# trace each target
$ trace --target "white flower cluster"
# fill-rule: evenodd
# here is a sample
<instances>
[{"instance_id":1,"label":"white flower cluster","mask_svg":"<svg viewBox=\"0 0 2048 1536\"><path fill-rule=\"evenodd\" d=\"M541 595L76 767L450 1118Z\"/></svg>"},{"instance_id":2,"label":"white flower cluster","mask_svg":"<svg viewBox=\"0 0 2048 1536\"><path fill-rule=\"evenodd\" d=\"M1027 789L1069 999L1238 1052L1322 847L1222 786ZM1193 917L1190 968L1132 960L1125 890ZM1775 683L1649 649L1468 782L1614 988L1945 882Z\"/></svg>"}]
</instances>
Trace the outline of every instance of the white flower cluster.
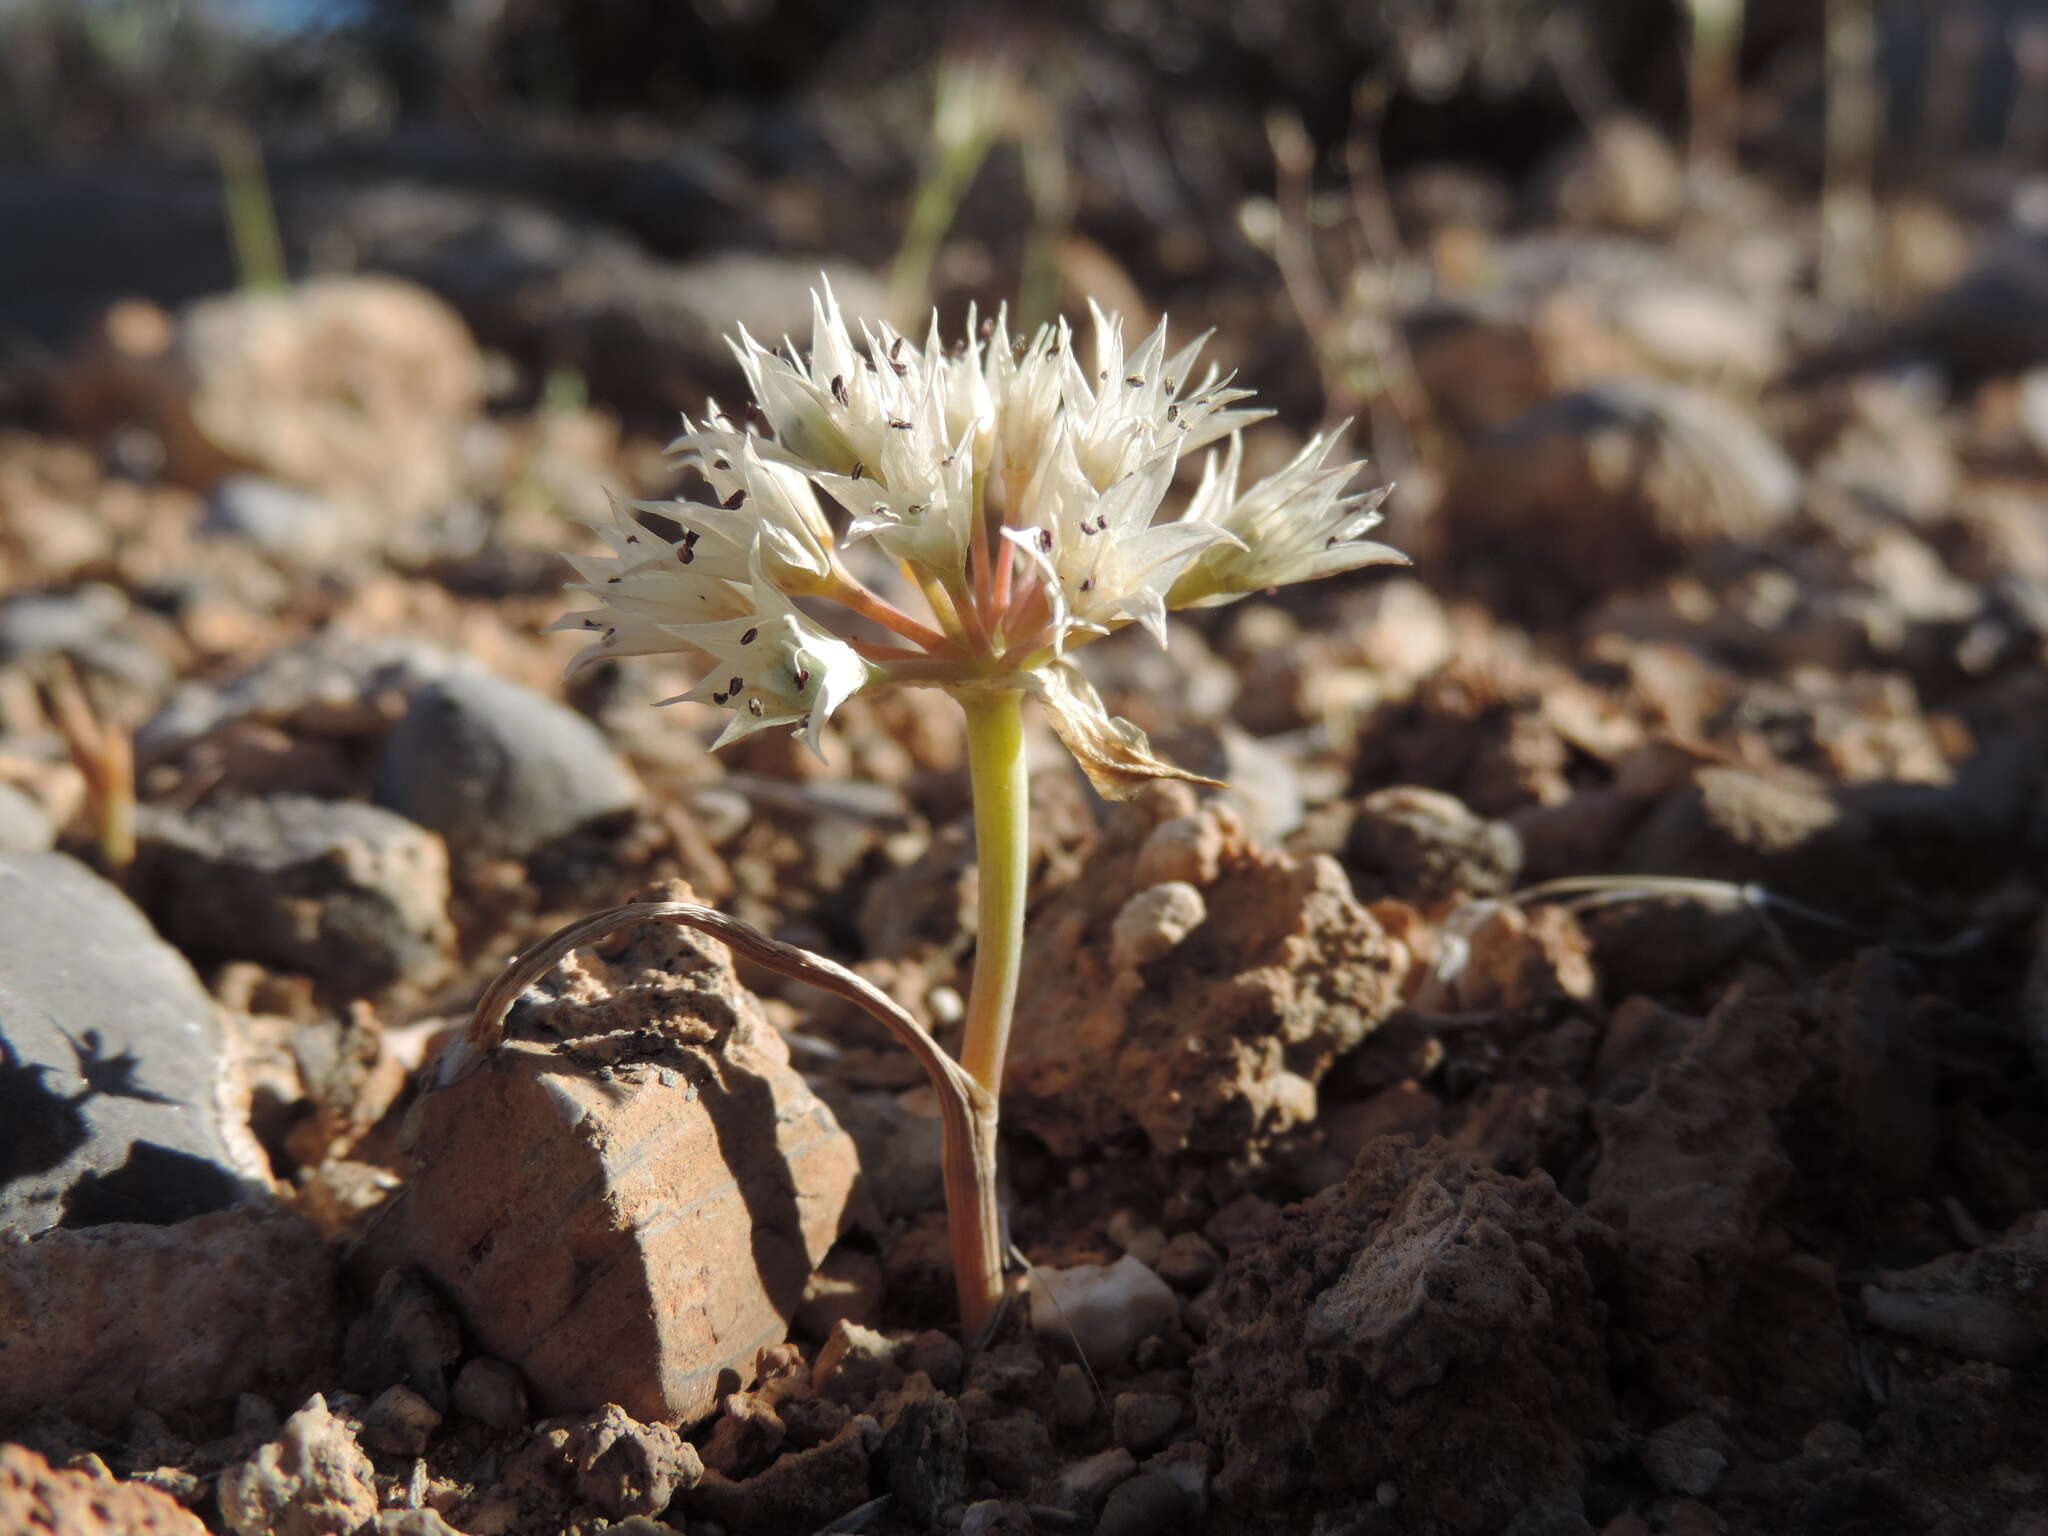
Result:
<instances>
[{"instance_id":1,"label":"white flower cluster","mask_svg":"<svg viewBox=\"0 0 2048 1536\"><path fill-rule=\"evenodd\" d=\"M759 431L740 426L713 405L676 443L703 471L718 505L617 503L601 531L612 555L572 561L596 607L557 624L597 633L577 660L687 650L715 663L691 694L735 712L719 744L765 726L793 724L809 743L835 707L864 686L885 682L1029 689L1067 716L1101 709L1063 657L1070 647L1135 621L1162 638L1169 608L1217 605L1258 590L1405 557L1361 536L1376 524L1384 492L1346 493L1360 463L1328 464L1335 440L1318 435L1281 471L1240 490L1241 427L1264 416L1213 369L1194 377L1202 338L1169 355L1164 325L1127 353L1120 321L1095 309L1092 367L1077 357L1065 321L1013 338L1000 314L949 350L933 325L922 347L886 326L850 329L829 289L816 296L810 349L766 348L742 330L734 349L752 392ZM867 541L911 577L930 607L929 621L905 613L856 579L843 563L841 543ZM1210 455L1200 488L1177 519L1160 515L1180 457L1228 437L1228 449ZM682 530L674 541L657 535L637 514L657 511ZM838 536L818 493L846 513Z\"/></svg>"}]
</instances>

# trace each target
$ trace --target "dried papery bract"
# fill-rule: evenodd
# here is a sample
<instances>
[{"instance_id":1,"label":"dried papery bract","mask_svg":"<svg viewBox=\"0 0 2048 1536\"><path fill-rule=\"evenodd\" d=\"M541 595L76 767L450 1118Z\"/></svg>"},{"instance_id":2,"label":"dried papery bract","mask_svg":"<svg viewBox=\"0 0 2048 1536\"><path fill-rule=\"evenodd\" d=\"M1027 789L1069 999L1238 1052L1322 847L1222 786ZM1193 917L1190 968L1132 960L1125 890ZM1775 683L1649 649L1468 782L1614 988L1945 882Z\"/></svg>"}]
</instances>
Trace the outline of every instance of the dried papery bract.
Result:
<instances>
[{"instance_id":1,"label":"dried papery bract","mask_svg":"<svg viewBox=\"0 0 2048 1536\"><path fill-rule=\"evenodd\" d=\"M1101 793L1121 798L1155 777L1195 778L1157 757L1139 728L1111 715L1070 658L1079 647L1136 623L1164 642L1169 609L1226 604L1252 592L1404 557L1367 539L1383 493L1350 490L1360 464L1334 459L1336 439L1318 436L1276 473L1244 486L1238 429L1263 417L1226 375L1199 365L1202 339L1170 350L1165 325L1128 347L1120 320L1096 310L1086 360L1064 320L1014 337L1002 312L947 346L934 319L921 343L885 324L849 325L828 287L814 296L810 346L765 345L742 331L732 345L754 400L745 424L711 403L675 444L702 473L711 499L649 506L618 501L595 528L610 552L572 562L592 606L557 623L591 637L575 662L672 652L704 658L707 667L687 697L731 712L719 742L785 725L818 752L831 714L857 691L886 686L936 687L954 695L965 715L979 867L978 943L958 1065L902 1016L883 1019L920 1057L947 1107L948 1214L964 1331L979 1337L1002 1299L1001 1243L994 1184L996 1107L1021 961L1027 862L1024 700L1034 698ZM1195 495L1176 516L1164 511L1180 458L1215 444ZM666 914L754 948L770 942L699 907ZM780 946L781 961L841 993L850 974ZM855 573L862 559L901 577L905 606Z\"/></svg>"}]
</instances>

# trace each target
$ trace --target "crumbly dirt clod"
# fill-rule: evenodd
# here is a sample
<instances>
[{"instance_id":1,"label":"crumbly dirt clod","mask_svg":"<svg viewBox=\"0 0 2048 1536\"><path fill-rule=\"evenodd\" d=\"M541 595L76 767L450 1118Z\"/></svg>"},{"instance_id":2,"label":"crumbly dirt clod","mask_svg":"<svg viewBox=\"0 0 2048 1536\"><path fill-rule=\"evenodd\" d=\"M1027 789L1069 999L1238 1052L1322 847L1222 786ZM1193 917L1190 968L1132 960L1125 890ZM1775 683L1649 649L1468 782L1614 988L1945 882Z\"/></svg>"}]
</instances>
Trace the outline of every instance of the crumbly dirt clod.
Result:
<instances>
[{"instance_id":1,"label":"crumbly dirt clod","mask_svg":"<svg viewBox=\"0 0 2048 1536\"><path fill-rule=\"evenodd\" d=\"M1409 1528L1430 1532L1489 1531L1539 1496L1574 1487L1583 1474L1583 1441L1611 1426L1615 1409L1602 1363L1606 1308L1599 1291L1611 1241L1599 1223L1575 1211L1545 1175L1506 1178L1447 1145L1385 1140L1370 1145L1346 1182L1284 1213L1265 1241L1231 1257L1208 1304L1208 1341L1195 1362L1194 1401L1202 1431L1222 1452L1217 1494L1240 1511L1306 1498L1334 1510L1395 1482Z\"/></svg>"},{"instance_id":2,"label":"crumbly dirt clod","mask_svg":"<svg viewBox=\"0 0 2048 1536\"><path fill-rule=\"evenodd\" d=\"M1329 857L1297 858L1254 843L1225 808L1196 808L1190 794L1158 786L1115 817L1073 883L1033 913L1006 1085L1005 1115L1064 1156L1142 1133L1157 1151L1234 1155L1314 1118L1316 1083L1339 1054L1357 1045L1396 1003L1402 955L1354 898L1342 869Z\"/></svg>"}]
</instances>

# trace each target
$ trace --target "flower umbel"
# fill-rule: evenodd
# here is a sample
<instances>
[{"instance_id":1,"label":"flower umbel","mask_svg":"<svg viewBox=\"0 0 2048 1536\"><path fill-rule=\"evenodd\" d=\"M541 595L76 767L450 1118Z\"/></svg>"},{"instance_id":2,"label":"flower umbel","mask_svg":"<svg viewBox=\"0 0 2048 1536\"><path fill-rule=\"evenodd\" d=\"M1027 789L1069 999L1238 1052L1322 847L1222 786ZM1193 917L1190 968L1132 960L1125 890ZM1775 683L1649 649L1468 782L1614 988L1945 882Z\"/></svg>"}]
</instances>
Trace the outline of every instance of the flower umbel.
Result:
<instances>
[{"instance_id":1,"label":"flower umbel","mask_svg":"<svg viewBox=\"0 0 2048 1536\"><path fill-rule=\"evenodd\" d=\"M1195 374L1203 337L1169 354L1164 324L1127 351L1121 320L1094 309L1092 358L1084 364L1065 321L1013 338L1001 313L947 348L934 324L921 344L885 325L850 327L828 288L814 296L810 348L766 347L742 330L733 347L754 398L753 425L743 426L711 404L675 444L701 469L716 504L615 502L610 520L596 525L612 553L571 562L595 606L558 622L594 635L574 665L608 656L690 652L713 663L689 697L734 711L719 744L768 726L792 725L813 748L830 713L860 688L890 684L1030 692L1042 700L1083 763L1106 791L1174 770L1150 757L1136 729L1114 720L1063 658L1072 648L1136 622L1163 641L1169 609L1224 604L1255 591L1405 557L1365 538L1385 492L1347 493L1360 463L1330 463L1336 441L1319 435L1280 471L1241 489L1241 427L1266 415L1214 368ZM928 617L909 614L848 568L864 544L921 594ZM1160 515L1180 457L1225 439L1181 517ZM680 528L674 540L652 531L664 519ZM844 510L838 532L823 502Z\"/></svg>"},{"instance_id":2,"label":"flower umbel","mask_svg":"<svg viewBox=\"0 0 2048 1536\"><path fill-rule=\"evenodd\" d=\"M1102 794L1120 798L1154 777L1187 776L1153 755L1141 730L1110 715L1068 652L1134 622L1164 641L1169 609L1224 604L1253 591L1404 557L1365 539L1384 493L1347 494L1358 463L1328 464L1335 443L1317 436L1282 470L1241 490L1241 426L1264 415L1213 368L1195 377L1201 339L1169 355L1164 325L1127 352L1120 321L1094 310L1092 362L1083 365L1064 321L1013 339L1001 313L948 349L933 324L922 346L885 326L851 331L828 288L814 298L811 346L765 348L743 331L735 345L761 427L742 428L713 404L677 441L704 474L713 502L617 503L596 527L611 554L572 562L595 606L558 622L595 636L577 660L678 651L709 659L709 667L687 695L733 712L719 742L788 724L815 750L831 712L862 688L890 683L948 689L965 713L979 875L974 970L957 1069L909 1023L941 1098L950 1233L963 1326L970 1340L984 1331L1001 1303L1004 1250L994 1181L998 1096L1020 972L1029 857L1022 698L1032 695ZM1180 457L1227 438L1181 517L1160 515ZM927 618L907 612L848 568L864 554L920 594ZM824 513L825 499L844 510L843 534Z\"/></svg>"}]
</instances>

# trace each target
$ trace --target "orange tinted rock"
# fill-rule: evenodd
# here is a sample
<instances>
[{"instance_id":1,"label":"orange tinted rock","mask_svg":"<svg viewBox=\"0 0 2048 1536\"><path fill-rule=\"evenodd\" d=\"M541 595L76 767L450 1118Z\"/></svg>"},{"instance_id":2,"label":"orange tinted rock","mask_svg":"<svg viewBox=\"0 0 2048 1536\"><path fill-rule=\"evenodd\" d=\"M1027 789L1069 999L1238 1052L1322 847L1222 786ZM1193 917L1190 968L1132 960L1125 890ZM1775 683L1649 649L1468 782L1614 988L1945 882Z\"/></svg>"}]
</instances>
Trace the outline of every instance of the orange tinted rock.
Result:
<instances>
[{"instance_id":1,"label":"orange tinted rock","mask_svg":"<svg viewBox=\"0 0 2048 1536\"><path fill-rule=\"evenodd\" d=\"M140 1408L183 1419L223 1412L244 1392L290 1399L331 1366L340 1330L331 1259L316 1230L290 1212L246 1207L162 1227L120 1223L79 1230L55 1229L28 1243L0 1247L0 1340L6 1340L5 1367L0 1370L0 1426L40 1410L58 1413L94 1429L113 1430Z\"/></svg>"},{"instance_id":2,"label":"orange tinted rock","mask_svg":"<svg viewBox=\"0 0 2048 1536\"><path fill-rule=\"evenodd\" d=\"M545 1410L561 1414L617 1404L639 1421L700 1419L751 1376L757 1352L782 1340L813 1273L846 1224L860 1169L850 1140L789 1064L785 1044L737 982L724 949L679 928L650 925L608 943L605 957L571 956L542 985L554 999L515 1007L506 1045L421 1101L413 1120L417 1166L405 1192L379 1217L357 1257L369 1271L409 1263L428 1274L454 1303L483 1350L516 1366Z\"/></svg>"},{"instance_id":3,"label":"orange tinted rock","mask_svg":"<svg viewBox=\"0 0 2048 1536\"><path fill-rule=\"evenodd\" d=\"M19 1445L0 1445L0 1530L11 1532L49 1532L69 1536L204 1536L203 1524L168 1495L147 1485L118 1482L79 1471L52 1469L41 1454Z\"/></svg>"}]
</instances>

